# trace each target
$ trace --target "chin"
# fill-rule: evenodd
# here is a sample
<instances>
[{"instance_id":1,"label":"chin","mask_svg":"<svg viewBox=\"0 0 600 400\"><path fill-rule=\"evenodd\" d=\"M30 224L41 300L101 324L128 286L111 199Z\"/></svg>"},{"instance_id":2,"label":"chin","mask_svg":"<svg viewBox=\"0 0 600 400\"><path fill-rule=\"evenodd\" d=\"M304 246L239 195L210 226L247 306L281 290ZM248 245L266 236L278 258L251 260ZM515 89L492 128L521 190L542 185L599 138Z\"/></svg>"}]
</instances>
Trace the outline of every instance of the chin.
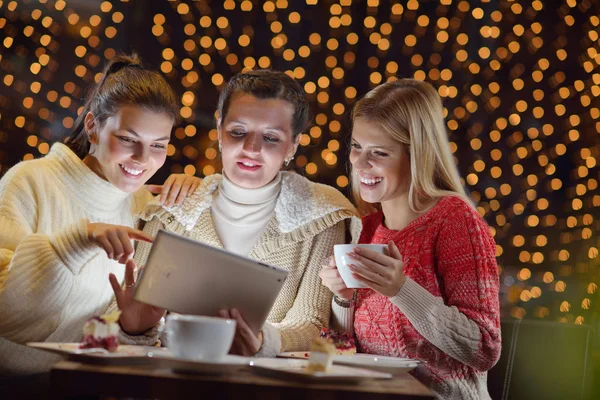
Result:
<instances>
[{"instance_id":1,"label":"chin","mask_svg":"<svg viewBox=\"0 0 600 400\"><path fill-rule=\"evenodd\" d=\"M135 183L130 183L121 181L116 183L110 182L116 187L124 192L131 193L133 193L139 190L143 186L145 182L141 184Z\"/></svg>"},{"instance_id":2,"label":"chin","mask_svg":"<svg viewBox=\"0 0 600 400\"><path fill-rule=\"evenodd\" d=\"M368 196L362 196L361 194L361 199L366 202L372 204L380 203L381 202L381 198L380 197Z\"/></svg>"},{"instance_id":3,"label":"chin","mask_svg":"<svg viewBox=\"0 0 600 400\"><path fill-rule=\"evenodd\" d=\"M360 196L363 201L370 203L380 203L384 197L378 193L375 193L361 190L360 192Z\"/></svg>"},{"instance_id":4,"label":"chin","mask_svg":"<svg viewBox=\"0 0 600 400\"><path fill-rule=\"evenodd\" d=\"M240 174L235 174L237 173L232 174L225 172L230 181L236 185L243 188L251 189L255 188L259 188L265 185L267 183L263 183L263 178L258 176L254 177L244 176Z\"/></svg>"}]
</instances>

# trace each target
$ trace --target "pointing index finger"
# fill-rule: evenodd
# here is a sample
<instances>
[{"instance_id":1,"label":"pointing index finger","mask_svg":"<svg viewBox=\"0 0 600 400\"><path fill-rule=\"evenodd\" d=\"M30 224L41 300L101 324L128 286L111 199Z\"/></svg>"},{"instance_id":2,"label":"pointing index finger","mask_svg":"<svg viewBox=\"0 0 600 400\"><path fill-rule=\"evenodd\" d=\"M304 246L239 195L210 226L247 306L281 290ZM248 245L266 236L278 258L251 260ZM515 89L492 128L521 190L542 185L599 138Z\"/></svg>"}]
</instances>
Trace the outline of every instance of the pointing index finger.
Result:
<instances>
[{"instance_id":1,"label":"pointing index finger","mask_svg":"<svg viewBox=\"0 0 600 400\"><path fill-rule=\"evenodd\" d=\"M142 231L131 228L128 232L128 234L129 238L134 240L148 242L148 243L152 243L154 239L153 237L149 235Z\"/></svg>"}]
</instances>

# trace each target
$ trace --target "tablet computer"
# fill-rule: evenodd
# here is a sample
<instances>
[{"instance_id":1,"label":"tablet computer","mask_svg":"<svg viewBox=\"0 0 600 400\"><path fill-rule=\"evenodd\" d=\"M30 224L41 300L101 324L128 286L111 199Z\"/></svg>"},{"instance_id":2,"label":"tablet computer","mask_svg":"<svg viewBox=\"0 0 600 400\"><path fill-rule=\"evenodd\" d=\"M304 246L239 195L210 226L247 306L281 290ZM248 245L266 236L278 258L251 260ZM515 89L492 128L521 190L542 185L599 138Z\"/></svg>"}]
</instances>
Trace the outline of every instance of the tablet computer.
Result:
<instances>
[{"instance_id":1,"label":"tablet computer","mask_svg":"<svg viewBox=\"0 0 600 400\"><path fill-rule=\"evenodd\" d=\"M261 330L287 276L288 272L280 268L222 250L161 229L157 235L148 258L147 263L137 283L134 298L139 301L175 312L185 314L216 316L217 310L237 308L255 334Z\"/></svg>"}]
</instances>

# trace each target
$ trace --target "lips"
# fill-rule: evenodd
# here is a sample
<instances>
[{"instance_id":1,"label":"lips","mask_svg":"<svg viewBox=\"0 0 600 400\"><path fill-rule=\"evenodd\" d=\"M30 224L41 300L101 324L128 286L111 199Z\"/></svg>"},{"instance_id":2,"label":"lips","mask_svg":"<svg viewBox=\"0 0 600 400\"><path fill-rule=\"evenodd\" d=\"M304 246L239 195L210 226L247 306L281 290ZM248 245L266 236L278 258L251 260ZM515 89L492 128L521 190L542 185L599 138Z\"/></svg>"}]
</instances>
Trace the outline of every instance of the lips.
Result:
<instances>
[{"instance_id":1,"label":"lips","mask_svg":"<svg viewBox=\"0 0 600 400\"><path fill-rule=\"evenodd\" d=\"M361 175L360 180L361 184L369 186L374 186L381 182L384 179L381 177L371 177L373 178L363 177Z\"/></svg>"},{"instance_id":2,"label":"lips","mask_svg":"<svg viewBox=\"0 0 600 400\"><path fill-rule=\"evenodd\" d=\"M239 161L238 160L237 164L240 169L247 171L255 171L261 168L262 166L263 165L254 160L248 159L243 159Z\"/></svg>"},{"instance_id":3,"label":"lips","mask_svg":"<svg viewBox=\"0 0 600 400\"><path fill-rule=\"evenodd\" d=\"M141 169L138 167L128 166L122 165L124 164L119 164L120 167L123 172L127 177L134 178L138 178L142 176L143 172L145 172L145 169Z\"/></svg>"}]
</instances>

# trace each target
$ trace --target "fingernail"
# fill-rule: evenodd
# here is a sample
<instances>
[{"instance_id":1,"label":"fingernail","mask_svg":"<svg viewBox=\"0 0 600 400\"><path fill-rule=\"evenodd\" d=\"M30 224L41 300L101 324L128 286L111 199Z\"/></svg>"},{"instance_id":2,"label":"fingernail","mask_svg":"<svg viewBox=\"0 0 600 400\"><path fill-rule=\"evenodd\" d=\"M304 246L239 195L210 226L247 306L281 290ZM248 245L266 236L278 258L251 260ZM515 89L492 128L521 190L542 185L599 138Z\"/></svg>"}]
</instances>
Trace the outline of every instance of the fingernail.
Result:
<instances>
[{"instance_id":1,"label":"fingernail","mask_svg":"<svg viewBox=\"0 0 600 400\"><path fill-rule=\"evenodd\" d=\"M356 253L360 253L361 251L361 249L357 247L352 250Z\"/></svg>"},{"instance_id":2,"label":"fingernail","mask_svg":"<svg viewBox=\"0 0 600 400\"><path fill-rule=\"evenodd\" d=\"M351 253L348 253L348 256L352 258L357 258L357 254L353 252L349 252Z\"/></svg>"}]
</instances>

